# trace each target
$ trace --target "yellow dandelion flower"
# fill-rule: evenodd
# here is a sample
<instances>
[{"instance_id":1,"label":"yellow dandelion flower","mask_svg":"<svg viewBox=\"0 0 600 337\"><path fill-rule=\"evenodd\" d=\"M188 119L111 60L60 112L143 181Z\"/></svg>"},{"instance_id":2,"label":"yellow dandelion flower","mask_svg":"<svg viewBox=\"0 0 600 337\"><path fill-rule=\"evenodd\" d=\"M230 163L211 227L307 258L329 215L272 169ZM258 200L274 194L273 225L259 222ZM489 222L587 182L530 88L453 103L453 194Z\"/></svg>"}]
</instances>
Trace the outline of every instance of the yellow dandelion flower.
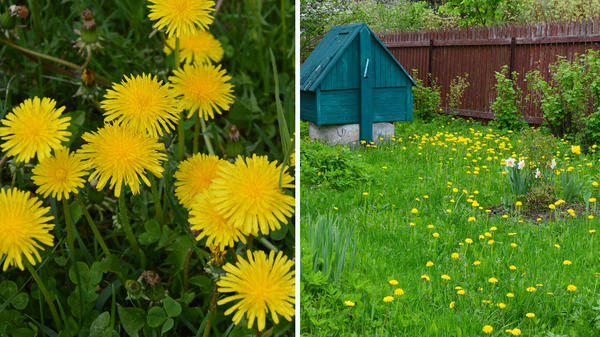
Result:
<instances>
[{"instance_id":1,"label":"yellow dandelion flower","mask_svg":"<svg viewBox=\"0 0 600 337\"><path fill-rule=\"evenodd\" d=\"M266 315L270 312L275 325L279 323L279 315L283 316L286 320L291 321L294 314L295 292L294 261L287 258L281 251L275 257L275 252L271 251L268 256L262 251L251 252L247 250L247 260L239 256L235 265L228 263L223 267L226 273L217 283L219 293L236 293L217 301L219 306L236 300L240 300L223 313L227 316L235 311L232 320L237 325L245 314L248 321L248 328L252 328L255 318L256 318L259 332L265 329Z\"/></svg>"},{"instance_id":2,"label":"yellow dandelion flower","mask_svg":"<svg viewBox=\"0 0 600 337\"><path fill-rule=\"evenodd\" d=\"M435 238L437 238L441 235L437 232L435 232L431 235Z\"/></svg>"},{"instance_id":3,"label":"yellow dandelion flower","mask_svg":"<svg viewBox=\"0 0 600 337\"><path fill-rule=\"evenodd\" d=\"M221 44L211 33L206 31L196 30L193 34L180 35L180 54L181 60L187 63L204 63L213 62L217 63L221 61L224 51ZM167 40L164 50L165 53L170 54L175 47L176 43L176 37L172 37Z\"/></svg>"},{"instance_id":4,"label":"yellow dandelion flower","mask_svg":"<svg viewBox=\"0 0 600 337\"><path fill-rule=\"evenodd\" d=\"M393 301L394 299L394 297L392 296L385 296L383 299L384 302L388 303Z\"/></svg>"},{"instance_id":5,"label":"yellow dandelion flower","mask_svg":"<svg viewBox=\"0 0 600 337\"><path fill-rule=\"evenodd\" d=\"M492 278L489 278L488 282L494 284L498 282L498 279L494 277L490 277Z\"/></svg>"},{"instance_id":6,"label":"yellow dandelion flower","mask_svg":"<svg viewBox=\"0 0 600 337\"><path fill-rule=\"evenodd\" d=\"M451 308L451 309L455 307L455 301L452 301L451 303L450 301L449 308Z\"/></svg>"},{"instance_id":7,"label":"yellow dandelion flower","mask_svg":"<svg viewBox=\"0 0 600 337\"><path fill-rule=\"evenodd\" d=\"M564 260L563 263L563 265L570 265L573 263L569 260Z\"/></svg>"},{"instance_id":8,"label":"yellow dandelion flower","mask_svg":"<svg viewBox=\"0 0 600 337\"><path fill-rule=\"evenodd\" d=\"M65 109L65 106L55 109L56 101L49 98L43 98L35 97L32 99L27 99L22 103L16 107L1 121L3 126L0 129L0 136L4 142L1 146L2 150L6 152L8 156L16 156L16 161L28 163L36 154L39 161L51 155L51 150L61 147L61 142L66 141L71 134L67 129L71 118L67 116L59 117Z\"/></svg>"},{"instance_id":9,"label":"yellow dandelion flower","mask_svg":"<svg viewBox=\"0 0 600 337\"><path fill-rule=\"evenodd\" d=\"M391 280L389 280L389 284L392 285L397 285L399 284L397 280L393 279Z\"/></svg>"},{"instance_id":10,"label":"yellow dandelion flower","mask_svg":"<svg viewBox=\"0 0 600 337\"><path fill-rule=\"evenodd\" d=\"M571 152L575 154L579 154L581 153L581 149L580 146L573 146L575 145L571 146Z\"/></svg>"},{"instance_id":11,"label":"yellow dandelion flower","mask_svg":"<svg viewBox=\"0 0 600 337\"><path fill-rule=\"evenodd\" d=\"M477 266L481 264L482 263L478 260L475 260L473 263L473 265Z\"/></svg>"},{"instance_id":12,"label":"yellow dandelion flower","mask_svg":"<svg viewBox=\"0 0 600 337\"><path fill-rule=\"evenodd\" d=\"M534 287L529 287L525 289L527 290L525 291L532 293L536 291L536 288Z\"/></svg>"},{"instance_id":13,"label":"yellow dandelion flower","mask_svg":"<svg viewBox=\"0 0 600 337\"><path fill-rule=\"evenodd\" d=\"M402 288L398 288L394 290L394 294L400 296L405 294L404 290Z\"/></svg>"},{"instance_id":14,"label":"yellow dandelion flower","mask_svg":"<svg viewBox=\"0 0 600 337\"><path fill-rule=\"evenodd\" d=\"M425 275L421 275L421 279L423 279L425 281L429 281L430 279L430 277L429 276L424 274Z\"/></svg>"},{"instance_id":15,"label":"yellow dandelion flower","mask_svg":"<svg viewBox=\"0 0 600 337\"><path fill-rule=\"evenodd\" d=\"M36 265L36 260L41 262L41 257L37 249L45 250L41 245L53 246L53 235L48 232L54 228L54 225L47 223L55 218L51 216L45 216L51 211L49 207L42 207L42 203L36 196L31 196L29 192L22 191L16 188L6 190L0 189L0 208L2 212L0 219L0 257L6 256L3 266L3 271L7 270L9 266L13 265L23 270L24 268L22 259L24 255L31 265Z\"/></svg>"},{"instance_id":16,"label":"yellow dandelion flower","mask_svg":"<svg viewBox=\"0 0 600 337\"><path fill-rule=\"evenodd\" d=\"M128 127L112 124L108 124L94 132L85 133L82 137L87 143L82 146L81 151L82 158L89 163L90 167L93 171L88 180L97 179L96 189L101 190L110 181L109 187L114 189L115 197L120 197L121 188L124 184L130 187L133 194L139 193L140 178L149 187L150 182L143 173L147 170L158 178L162 175L163 169L160 162L166 160L166 155L160 151L164 149L164 145L158 141L158 139L136 131Z\"/></svg>"},{"instance_id":17,"label":"yellow dandelion flower","mask_svg":"<svg viewBox=\"0 0 600 337\"><path fill-rule=\"evenodd\" d=\"M426 267L431 267L435 264L431 261L428 261L426 264Z\"/></svg>"},{"instance_id":18,"label":"yellow dandelion flower","mask_svg":"<svg viewBox=\"0 0 600 337\"><path fill-rule=\"evenodd\" d=\"M574 285L570 284L567 286L567 290L571 292L573 292L577 290L577 287Z\"/></svg>"},{"instance_id":19,"label":"yellow dandelion flower","mask_svg":"<svg viewBox=\"0 0 600 337\"><path fill-rule=\"evenodd\" d=\"M506 304L501 302L496 305L501 309L502 309L506 308Z\"/></svg>"},{"instance_id":20,"label":"yellow dandelion flower","mask_svg":"<svg viewBox=\"0 0 600 337\"><path fill-rule=\"evenodd\" d=\"M466 238L465 241L467 244L472 244L473 242L473 240L469 238Z\"/></svg>"},{"instance_id":21,"label":"yellow dandelion flower","mask_svg":"<svg viewBox=\"0 0 600 337\"><path fill-rule=\"evenodd\" d=\"M445 274L441 275L441 277L442 279L447 281L451 279L451 277L449 275Z\"/></svg>"},{"instance_id":22,"label":"yellow dandelion flower","mask_svg":"<svg viewBox=\"0 0 600 337\"><path fill-rule=\"evenodd\" d=\"M123 124L132 127L135 131L146 132L152 136L159 137L173 129L179 118L179 111L175 92L157 78L147 74L143 74L140 76L126 75L120 83L113 83L112 89L108 89L100 108L105 110L105 122L114 121L115 124Z\"/></svg>"},{"instance_id":23,"label":"yellow dandelion flower","mask_svg":"<svg viewBox=\"0 0 600 337\"><path fill-rule=\"evenodd\" d=\"M489 334L493 331L493 327L489 325L485 325L482 329L482 330L485 334Z\"/></svg>"},{"instance_id":24,"label":"yellow dandelion flower","mask_svg":"<svg viewBox=\"0 0 600 337\"><path fill-rule=\"evenodd\" d=\"M454 252L454 253L451 254L451 258L454 259L458 259L460 257L459 253Z\"/></svg>"},{"instance_id":25,"label":"yellow dandelion flower","mask_svg":"<svg viewBox=\"0 0 600 337\"><path fill-rule=\"evenodd\" d=\"M530 318L534 318L535 316L535 314L530 312L528 313L526 313L526 317Z\"/></svg>"},{"instance_id":26,"label":"yellow dandelion flower","mask_svg":"<svg viewBox=\"0 0 600 337\"><path fill-rule=\"evenodd\" d=\"M416 208L412 208L411 213L413 214L417 214L418 213L418 209Z\"/></svg>"},{"instance_id":27,"label":"yellow dandelion flower","mask_svg":"<svg viewBox=\"0 0 600 337\"><path fill-rule=\"evenodd\" d=\"M60 201L63 197L68 200L70 192L77 193L77 189L84 186L85 181L84 177L87 173L86 165L81 160L79 156L74 154L69 154L69 148L62 147L55 150L55 156L41 160L39 164L34 167L32 171L33 175L32 180L38 187L36 193L41 194L44 198L50 195Z\"/></svg>"},{"instance_id":28,"label":"yellow dandelion flower","mask_svg":"<svg viewBox=\"0 0 600 337\"><path fill-rule=\"evenodd\" d=\"M510 298L513 298L515 296L514 293L510 292L505 295Z\"/></svg>"},{"instance_id":29,"label":"yellow dandelion flower","mask_svg":"<svg viewBox=\"0 0 600 337\"><path fill-rule=\"evenodd\" d=\"M213 191L217 210L231 221L233 225L246 233L257 235L259 230L266 235L272 230L281 228L280 222L287 223L287 218L292 215L295 202L294 197L284 194L282 188L294 188L293 177L286 173L281 174L281 165L277 165L277 161L269 162L267 156L258 156L254 155L250 158L243 159L240 155L234 164L225 161L217 172L217 176L213 181L209 189Z\"/></svg>"},{"instance_id":30,"label":"yellow dandelion flower","mask_svg":"<svg viewBox=\"0 0 600 337\"><path fill-rule=\"evenodd\" d=\"M509 268L511 270L516 270L517 269L516 266L512 265L510 265Z\"/></svg>"},{"instance_id":31,"label":"yellow dandelion flower","mask_svg":"<svg viewBox=\"0 0 600 337\"><path fill-rule=\"evenodd\" d=\"M347 300L343 302L345 303L344 304L349 307L353 307L355 306L355 302Z\"/></svg>"},{"instance_id":32,"label":"yellow dandelion flower","mask_svg":"<svg viewBox=\"0 0 600 337\"><path fill-rule=\"evenodd\" d=\"M459 289L457 292L458 295L463 295L467 292L463 289Z\"/></svg>"},{"instance_id":33,"label":"yellow dandelion flower","mask_svg":"<svg viewBox=\"0 0 600 337\"><path fill-rule=\"evenodd\" d=\"M201 231L195 240L200 240L205 237L207 238L206 245L218 245L222 251L226 246L233 247L237 241L247 242L241 229L235 227L227 221L228 220L215 210L215 205L212 194L209 190L203 190L194 200L191 206L189 222L192 230Z\"/></svg>"},{"instance_id":34,"label":"yellow dandelion flower","mask_svg":"<svg viewBox=\"0 0 600 337\"><path fill-rule=\"evenodd\" d=\"M175 181L175 195L183 206L189 210L191 207L195 197L210 186L213 180L216 176L217 170L224 161L217 156L198 153L180 163L174 175Z\"/></svg>"},{"instance_id":35,"label":"yellow dandelion flower","mask_svg":"<svg viewBox=\"0 0 600 337\"><path fill-rule=\"evenodd\" d=\"M521 335L522 332L521 331L519 328L515 328L511 330L511 334L515 336L517 336Z\"/></svg>"},{"instance_id":36,"label":"yellow dandelion flower","mask_svg":"<svg viewBox=\"0 0 600 337\"><path fill-rule=\"evenodd\" d=\"M189 119L197 110L199 115L206 120L214 118L215 112L220 115L222 110L228 110L233 103L233 85L228 82L232 79L220 65L215 66L210 64L191 65L187 64L181 68L174 71L174 76L168 77L176 94L181 95L180 102L180 110L187 109Z\"/></svg>"},{"instance_id":37,"label":"yellow dandelion flower","mask_svg":"<svg viewBox=\"0 0 600 337\"><path fill-rule=\"evenodd\" d=\"M147 5L150 10L148 16L150 20L155 21L153 27L160 30L166 27L166 32L168 36L178 36L190 34L198 29L207 30L208 26L213 23L213 17L211 14L214 10L215 3L211 0L149 0L151 4Z\"/></svg>"}]
</instances>

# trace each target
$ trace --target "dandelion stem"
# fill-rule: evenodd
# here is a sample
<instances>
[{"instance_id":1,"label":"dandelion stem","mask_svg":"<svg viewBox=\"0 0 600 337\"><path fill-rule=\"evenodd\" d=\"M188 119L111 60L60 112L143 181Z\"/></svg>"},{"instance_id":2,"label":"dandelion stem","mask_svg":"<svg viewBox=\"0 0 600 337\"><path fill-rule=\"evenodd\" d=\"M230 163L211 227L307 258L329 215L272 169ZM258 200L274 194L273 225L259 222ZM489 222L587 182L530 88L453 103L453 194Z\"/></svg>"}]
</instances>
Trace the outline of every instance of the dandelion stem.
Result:
<instances>
[{"instance_id":1,"label":"dandelion stem","mask_svg":"<svg viewBox=\"0 0 600 337\"><path fill-rule=\"evenodd\" d=\"M184 156L185 148L185 129L184 125L185 119L185 112L182 112L181 118L178 124L178 150L177 155L178 161L182 161Z\"/></svg>"},{"instance_id":2,"label":"dandelion stem","mask_svg":"<svg viewBox=\"0 0 600 337\"><path fill-rule=\"evenodd\" d=\"M213 150L212 144L206 130L206 124L204 120L204 118L199 118L202 129L203 136L206 144L207 149L210 154L215 155L214 148Z\"/></svg>"},{"instance_id":3,"label":"dandelion stem","mask_svg":"<svg viewBox=\"0 0 600 337\"><path fill-rule=\"evenodd\" d=\"M213 293L209 310L209 316L203 333L203 337L208 337L210 334L211 324L211 320L214 315L216 309L217 291L217 285L216 280L213 287Z\"/></svg>"},{"instance_id":4,"label":"dandelion stem","mask_svg":"<svg viewBox=\"0 0 600 337\"><path fill-rule=\"evenodd\" d=\"M187 291L188 287L189 269L189 263L193 250L194 244L191 244L189 248L185 257L184 264L183 283L183 287L184 291Z\"/></svg>"},{"instance_id":5,"label":"dandelion stem","mask_svg":"<svg viewBox=\"0 0 600 337\"><path fill-rule=\"evenodd\" d=\"M45 299L49 307L55 324L58 331L62 330L62 324L55 306L54 305L53 300L39 275L33 266L27 262L25 265L28 270L37 284Z\"/></svg>"},{"instance_id":6,"label":"dandelion stem","mask_svg":"<svg viewBox=\"0 0 600 337\"><path fill-rule=\"evenodd\" d=\"M136 253L140 258L142 262L142 265L145 265L145 258L138 244L134 234L131 228L127 212L124 187L120 194L119 201L119 212L124 231L127 238L131 246Z\"/></svg>"},{"instance_id":7,"label":"dandelion stem","mask_svg":"<svg viewBox=\"0 0 600 337\"><path fill-rule=\"evenodd\" d=\"M151 175L150 174L151 190L155 206L156 214L157 221L161 224L165 223L164 222L162 208L159 195L158 192L158 181Z\"/></svg>"},{"instance_id":8,"label":"dandelion stem","mask_svg":"<svg viewBox=\"0 0 600 337\"><path fill-rule=\"evenodd\" d=\"M103 238L89 212L84 204L77 194L75 194L75 197L78 202L87 221L89 226L102 249L106 257L112 256Z\"/></svg>"},{"instance_id":9,"label":"dandelion stem","mask_svg":"<svg viewBox=\"0 0 600 337\"><path fill-rule=\"evenodd\" d=\"M200 119L199 114L195 114L195 125L193 137L193 147L192 154L194 154L198 152L199 148L199 131L201 127L200 123Z\"/></svg>"},{"instance_id":10,"label":"dandelion stem","mask_svg":"<svg viewBox=\"0 0 600 337\"><path fill-rule=\"evenodd\" d=\"M67 242L68 246L71 251L74 251L74 230L71 216L70 211L70 207L67 199L63 199L63 208L66 227L67 237Z\"/></svg>"}]
</instances>

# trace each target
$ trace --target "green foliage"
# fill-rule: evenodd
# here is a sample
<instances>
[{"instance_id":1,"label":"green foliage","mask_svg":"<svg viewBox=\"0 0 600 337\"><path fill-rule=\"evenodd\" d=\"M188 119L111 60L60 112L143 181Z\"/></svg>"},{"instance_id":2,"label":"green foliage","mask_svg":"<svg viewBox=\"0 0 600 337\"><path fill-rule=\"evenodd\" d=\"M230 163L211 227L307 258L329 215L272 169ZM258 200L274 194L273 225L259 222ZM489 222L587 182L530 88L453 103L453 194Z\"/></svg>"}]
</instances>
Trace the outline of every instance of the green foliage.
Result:
<instances>
[{"instance_id":1,"label":"green foliage","mask_svg":"<svg viewBox=\"0 0 600 337\"><path fill-rule=\"evenodd\" d=\"M510 191L514 197L519 197L524 195L530 191L533 181L533 176L529 169L519 168L519 164L513 162L512 166L507 165L505 168L509 185Z\"/></svg>"},{"instance_id":2,"label":"green foliage","mask_svg":"<svg viewBox=\"0 0 600 337\"><path fill-rule=\"evenodd\" d=\"M28 273L12 267L0 276L0 336L110 337L115 336L202 336L206 327L209 336L242 336L251 333L245 320L235 328L230 316L224 316L225 305L210 309L214 282L224 270L207 262L215 254L190 232L187 212L175 197L173 175L179 163L175 158L176 136L175 132L161 137L167 159L163 177L151 179L157 190L157 199L153 198L150 187L144 186L136 196L126 189L124 202L134 236L142 249L141 259L124 234L124 226L112 189L96 190L94 181L77 190L83 206L72 196L67 202L75 228L75 246L65 246L66 230L62 205L51 197L41 200L53 218L54 246L40 252L43 261L35 266L58 310L63 327L58 332L41 289ZM81 135L104 124L100 101L113 82L121 82L124 75L152 73L165 82L174 64L174 55L166 56L163 50L164 33L153 29L148 16L148 0L64 1L15 1L27 5L30 14L27 19L15 19L6 31L3 18L12 2L0 0L0 119L25 99L35 96L51 97L66 108L64 114L71 117L70 138L65 144L75 151L82 143ZM268 155L270 160L289 161L294 124L294 3L289 1L254 0L241 2L223 1L210 30L223 45L224 55L221 65L233 79L235 102L229 111L208 122L206 135L213 143L217 155L229 160L239 155ZM0 165L0 188L14 187L34 193L36 187L31 181L31 169L37 162L22 164L9 159ZM293 260L294 252L293 220L279 230L256 238L254 249L277 249ZM81 13L88 7L93 14L101 48L82 53L73 45L82 27ZM95 223L106 242L110 255L104 253L87 223L88 217ZM187 154L191 154L194 120L185 120L184 125ZM279 337L289 333L294 325L284 320L271 331ZM239 243L226 258L230 263L238 253L246 253L247 245ZM208 152L204 142L200 142L199 152ZM274 325L268 317L267 330ZM83 84L93 75L92 84ZM0 251L0 263L5 258Z\"/></svg>"},{"instance_id":3,"label":"green foliage","mask_svg":"<svg viewBox=\"0 0 600 337\"><path fill-rule=\"evenodd\" d=\"M351 224L339 224L334 218L322 216L315 219L309 218L303 225L304 238L303 245L309 263L302 266L312 270L316 273L310 275L323 275L323 279L335 282L341 281L344 272L351 273L354 267L357 245L351 240L355 227ZM316 285L314 278L311 283Z\"/></svg>"},{"instance_id":4,"label":"green foliage","mask_svg":"<svg viewBox=\"0 0 600 337\"><path fill-rule=\"evenodd\" d=\"M468 72L463 75L458 75L451 80L447 95L446 96L446 103L449 108L451 113L454 113L456 108L462 103L462 99L464 95L465 90L469 87L470 83L468 81Z\"/></svg>"},{"instance_id":5,"label":"green foliage","mask_svg":"<svg viewBox=\"0 0 600 337\"><path fill-rule=\"evenodd\" d=\"M493 124L500 129L520 130L528 125L520 118L521 98L522 93L516 82L518 74L514 71L511 78L508 77L508 68L505 64L500 72L495 72L496 83L494 86L496 93L495 99L491 106L494 113L494 119Z\"/></svg>"},{"instance_id":6,"label":"green foliage","mask_svg":"<svg viewBox=\"0 0 600 337\"><path fill-rule=\"evenodd\" d=\"M549 66L550 78L547 82L538 70L529 72L526 76L532 99L541 104L541 109L544 114L545 122L552 134L558 137L562 137L579 142L585 147L592 145L600 141L600 124L598 120L598 110L600 106L600 60L598 51L589 50L577 56L574 61L568 61L564 56Z\"/></svg>"},{"instance_id":7,"label":"green foliage","mask_svg":"<svg viewBox=\"0 0 600 337\"><path fill-rule=\"evenodd\" d=\"M560 186L562 190L562 199L568 202L578 201L582 201L585 182L580 179L577 174L572 173L567 171L561 175L561 184Z\"/></svg>"},{"instance_id":8,"label":"green foliage","mask_svg":"<svg viewBox=\"0 0 600 337\"><path fill-rule=\"evenodd\" d=\"M453 25L458 18L452 14L440 14L425 1L411 1L407 0L385 1L368 0L362 1L323 0L300 0L300 33L302 58L306 58L330 27L359 22L365 22L370 28L376 32L398 31L445 27Z\"/></svg>"},{"instance_id":9,"label":"green foliage","mask_svg":"<svg viewBox=\"0 0 600 337\"><path fill-rule=\"evenodd\" d=\"M460 16L458 23L462 26L467 26L488 25L498 23L514 21L517 17L518 13L524 10L523 1L515 0L449 0L442 5L438 10L443 13L448 12Z\"/></svg>"},{"instance_id":10,"label":"green foliage","mask_svg":"<svg viewBox=\"0 0 600 337\"><path fill-rule=\"evenodd\" d=\"M441 104L441 95L440 88L435 80L431 79L431 86L425 86L422 80L417 77L418 73L416 69L413 69L413 78L418 85L412 87L413 95L413 110L415 115L419 118L428 121L434 117ZM430 78L431 74L429 74Z\"/></svg>"},{"instance_id":11,"label":"green foliage","mask_svg":"<svg viewBox=\"0 0 600 337\"><path fill-rule=\"evenodd\" d=\"M339 146L333 147L315 140L314 142L306 142L302 144L301 153L301 162L307 164L301 165L301 180L304 186L326 186L335 189L343 189L358 183L370 181L370 175L366 172L360 160L351 150L346 147Z\"/></svg>"},{"instance_id":12,"label":"green foliage","mask_svg":"<svg viewBox=\"0 0 600 337\"><path fill-rule=\"evenodd\" d=\"M545 167L551 158L553 158L555 154L555 150L558 145L557 139L547 134L547 129L543 128L528 128L521 131L521 142L517 144L517 151L529 161L540 167Z\"/></svg>"}]
</instances>

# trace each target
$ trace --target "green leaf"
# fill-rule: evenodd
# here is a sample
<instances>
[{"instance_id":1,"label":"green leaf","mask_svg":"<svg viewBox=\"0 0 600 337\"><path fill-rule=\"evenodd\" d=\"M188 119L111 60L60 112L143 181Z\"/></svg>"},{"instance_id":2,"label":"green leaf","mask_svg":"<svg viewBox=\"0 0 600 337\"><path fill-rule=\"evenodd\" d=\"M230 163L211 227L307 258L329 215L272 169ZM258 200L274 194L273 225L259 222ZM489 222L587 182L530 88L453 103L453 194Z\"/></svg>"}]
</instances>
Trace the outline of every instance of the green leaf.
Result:
<instances>
[{"instance_id":1,"label":"green leaf","mask_svg":"<svg viewBox=\"0 0 600 337\"><path fill-rule=\"evenodd\" d=\"M174 321L172 318L168 318L162 327L161 332L161 334L163 334L167 332L172 329L174 325Z\"/></svg>"},{"instance_id":2,"label":"green leaf","mask_svg":"<svg viewBox=\"0 0 600 337\"><path fill-rule=\"evenodd\" d=\"M161 236L161 232L160 225L154 218L145 222L144 227L146 231L139 236L139 243L143 245L148 245L158 241Z\"/></svg>"},{"instance_id":3,"label":"green leaf","mask_svg":"<svg viewBox=\"0 0 600 337\"><path fill-rule=\"evenodd\" d=\"M93 321L90 327L90 332L89 337L105 337L111 335L111 331L109 326L110 318L110 314L107 312L103 312Z\"/></svg>"},{"instance_id":4,"label":"green leaf","mask_svg":"<svg viewBox=\"0 0 600 337\"><path fill-rule=\"evenodd\" d=\"M170 297L166 297L163 302L163 305L166 312L169 317L176 317L180 315L182 310L181 306L177 301Z\"/></svg>"},{"instance_id":5,"label":"green leaf","mask_svg":"<svg viewBox=\"0 0 600 337\"><path fill-rule=\"evenodd\" d=\"M78 202L74 201L74 202L70 204L70 210L71 218L73 222L74 225L78 223L82 216L82 211L81 207Z\"/></svg>"},{"instance_id":6,"label":"green leaf","mask_svg":"<svg viewBox=\"0 0 600 337\"><path fill-rule=\"evenodd\" d=\"M278 241L284 239L288 231L288 227L286 225L282 225L282 226L280 229L270 232L270 238L273 240Z\"/></svg>"},{"instance_id":7,"label":"green leaf","mask_svg":"<svg viewBox=\"0 0 600 337\"><path fill-rule=\"evenodd\" d=\"M12 299L11 303L15 309L20 310L22 310L26 308L29 302L29 298L27 293L22 292L18 294Z\"/></svg>"},{"instance_id":8,"label":"green leaf","mask_svg":"<svg viewBox=\"0 0 600 337\"><path fill-rule=\"evenodd\" d=\"M9 299L16 292L18 288L15 282L8 280L1 282L0 284L0 297L1 297L5 299Z\"/></svg>"},{"instance_id":9,"label":"green leaf","mask_svg":"<svg viewBox=\"0 0 600 337\"><path fill-rule=\"evenodd\" d=\"M150 309L147 314L147 318L146 318L148 326L152 328L157 328L161 326L168 318L165 312L162 307L155 306Z\"/></svg>"},{"instance_id":10,"label":"green leaf","mask_svg":"<svg viewBox=\"0 0 600 337\"><path fill-rule=\"evenodd\" d=\"M139 337L138 331L143 328L145 323L144 316L144 312L142 309L130 307L124 307L118 304L118 314L123 328L128 335L132 337Z\"/></svg>"},{"instance_id":11,"label":"green leaf","mask_svg":"<svg viewBox=\"0 0 600 337\"><path fill-rule=\"evenodd\" d=\"M89 278L89 268L86 263L79 261L77 263L78 270L82 283L86 283L86 282ZM68 272L69 276L69 278L74 284L78 284L77 275L75 269L75 265L72 265Z\"/></svg>"}]
</instances>

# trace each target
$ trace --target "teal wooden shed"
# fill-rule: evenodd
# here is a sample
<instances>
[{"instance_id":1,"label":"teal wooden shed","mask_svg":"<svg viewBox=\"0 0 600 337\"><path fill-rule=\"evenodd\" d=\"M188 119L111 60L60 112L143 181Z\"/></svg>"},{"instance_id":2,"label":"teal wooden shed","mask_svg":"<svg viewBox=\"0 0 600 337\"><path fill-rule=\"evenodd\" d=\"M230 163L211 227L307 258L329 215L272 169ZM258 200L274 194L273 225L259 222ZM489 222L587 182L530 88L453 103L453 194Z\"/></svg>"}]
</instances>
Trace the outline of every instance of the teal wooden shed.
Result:
<instances>
[{"instance_id":1,"label":"teal wooden shed","mask_svg":"<svg viewBox=\"0 0 600 337\"><path fill-rule=\"evenodd\" d=\"M372 123L377 122L412 121L412 87L416 83L375 34L364 22L332 27L301 66L300 74L301 104L301 118L319 125L346 124L360 124L360 139L368 141L372 141Z\"/></svg>"}]
</instances>

